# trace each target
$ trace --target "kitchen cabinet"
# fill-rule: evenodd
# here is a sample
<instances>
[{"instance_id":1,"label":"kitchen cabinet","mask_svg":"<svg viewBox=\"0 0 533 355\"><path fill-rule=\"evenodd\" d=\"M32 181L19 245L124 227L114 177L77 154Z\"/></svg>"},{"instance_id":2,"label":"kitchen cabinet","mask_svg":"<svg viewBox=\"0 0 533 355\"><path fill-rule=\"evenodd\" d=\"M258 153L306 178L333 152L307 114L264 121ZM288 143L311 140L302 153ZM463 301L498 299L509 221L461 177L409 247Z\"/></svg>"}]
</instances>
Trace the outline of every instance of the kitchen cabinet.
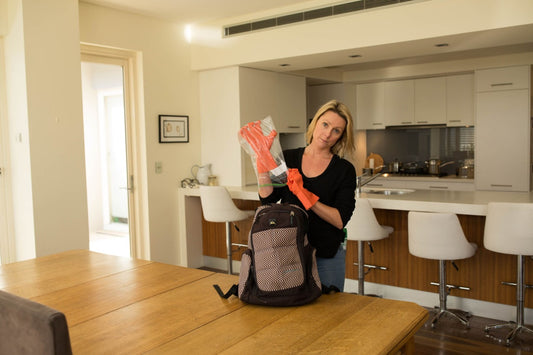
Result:
<instances>
[{"instance_id":1,"label":"kitchen cabinet","mask_svg":"<svg viewBox=\"0 0 533 355\"><path fill-rule=\"evenodd\" d=\"M355 95L356 87L354 84L344 83L337 83L333 84L326 84L309 86L307 89L307 119L310 121L314 116L316 112L322 105L331 100L335 99L345 104L350 111L355 122L356 119L356 108Z\"/></svg>"},{"instance_id":2,"label":"kitchen cabinet","mask_svg":"<svg viewBox=\"0 0 533 355\"><path fill-rule=\"evenodd\" d=\"M529 89L520 90L509 90L477 93L477 114L475 135L476 149L475 153L476 161L476 188L479 190L530 191L530 140Z\"/></svg>"},{"instance_id":3,"label":"kitchen cabinet","mask_svg":"<svg viewBox=\"0 0 533 355\"><path fill-rule=\"evenodd\" d=\"M247 68L239 68L239 90L241 117L241 123L243 124L260 119L270 115L278 132L281 133L304 133L306 129L306 101L305 78L303 77L259 70Z\"/></svg>"},{"instance_id":4,"label":"kitchen cabinet","mask_svg":"<svg viewBox=\"0 0 533 355\"><path fill-rule=\"evenodd\" d=\"M530 66L512 68L508 71L498 68L493 71L487 70L476 72L476 102L477 112L475 133L476 137L476 190L522 191L529 191L531 175L531 146L530 92L529 87L525 88L509 90L508 85L496 86L489 85L488 76L498 80L491 83L511 83L517 87L523 87L523 84L513 84L524 81L513 76L518 70L530 81ZM501 75L505 72L514 74L507 78ZM503 88L498 91L494 88Z\"/></svg>"},{"instance_id":5,"label":"kitchen cabinet","mask_svg":"<svg viewBox=\"0 0 533 355\"><path fill-rule=\"evenodd\" d=\"M526 65L527 66L519 66L485 69L476 71L476 92L497 91L523 89L530 89L530 66Z\"/></svg>"},{"instance_id":6,"label":"kitchen cabinet","mask_svg":"<svg viewBox=\"0 0 533 355\"><path fill-rule=\"evenodd\" d=\"M414 79L414 123L418 125L431 124L446 124L446 77L435 77L433 78Z\"/></svg>"},{"instance_id":7,"label":"kitchen cabinet","mask_svg":"<svg viewBox=\"0 0 533 355\"><path fill-rule=\"evenodd\" d=\"M360 84L356 86L356 128L359 130L385 129L385 87L384 82L378 82L374 83Z\"/></svg>"},{"instance_id":8,"label":"kitchen cabinet","mask_svg":"<svg viewBox=\"0 0 533 355\"><path fill-rule=\"evenodd\" d=\"M384 107L385 121L386 126L391 126L414 125L414 80L402 80L400 81L392 81L384 83L385 97Z\"/></svg>"},{"instance_id":9,"label":"kitchen cabinet","mask_svg":"<svg viewBox=\"0 0 533 355\"><path fill-rule=\"evenodd\" d=\"M470 126L474 125L474 74L464 74L462 75L454 75L446 77L446 122L447 126Z\"/></svg>"},{"instance_id":10,"label":"kitchen cabinet","mask_svg":"<svg viewBox=\"0 0 533 355\"><path fill-rule=\"evenodd\" d=\"M220 185L242 186L257 184L256 177L250 158L241 147L237 138L237 133L240 127L251 121L261 120L270 114L279 133L304 133L306 128L306 95L305 78L291 75L234 66L230 67L203 71L199 73L200 115L202 121L200 141L201 149L201 164L212 163L212 173L218 176Z\"/></svg>"}]
</instances>

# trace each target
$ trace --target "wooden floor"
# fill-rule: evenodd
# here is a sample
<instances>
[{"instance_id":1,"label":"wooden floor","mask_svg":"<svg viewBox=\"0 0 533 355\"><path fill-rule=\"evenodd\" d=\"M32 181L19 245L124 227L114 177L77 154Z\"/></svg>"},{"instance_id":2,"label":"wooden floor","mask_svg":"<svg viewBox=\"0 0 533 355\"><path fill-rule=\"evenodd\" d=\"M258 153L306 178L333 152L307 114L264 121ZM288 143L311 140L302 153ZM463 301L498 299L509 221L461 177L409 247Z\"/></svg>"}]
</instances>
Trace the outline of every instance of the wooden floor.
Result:
<instances>
[{"instance_id":1,"label":"wooden floor","mask_svg":"<svg viewBox=\"0 0 533 355\"><path fill-rule=\"evenodd\" d=\"M509 347L505 346L505 342L501 342L497 339L492 338L486 335L484 331L485 326L495 324L504 323L508 320L503 321L474 316L470 320L470 328L467 329L454 319L446 316L440 319L435 328L431 328L431 318L433 314L431 312L430 317L424 326L415 335L415 354L420 355L432 355L437 354L441 355L476 354L533 354L533 335L522 332L516 337ZM504 338L509 330L505 329L491 332L491 334L498 335Z\"/></svg>"},{"instance_id":2,"label":"wooden floor","mask_svg":"<svg viewBox=\"0 0 533 355\"><path fill-rule=\"evenodd\" d=\"M479 354L510 354L533 355L533 335L523 332L518 335L509 347L493 337L487 336L484 330L486 325L498 324L507 322L508 320L498 320L480 317L475 315L470 318L470 327L467 329L460 323L454 319L447 316L441 317L435 328L431 328L431 321L433 314L433 310L429 309L430 313L430 317L426 323L415 335L415 349L414 353L417 355L456 355ZM491 334L504 338L509 330L505 329L491 332ZM226 271L207 268L201 268L216 272L224 272ZM533 330L533 325L529 327Z\"/></svg>"}]
</instances>

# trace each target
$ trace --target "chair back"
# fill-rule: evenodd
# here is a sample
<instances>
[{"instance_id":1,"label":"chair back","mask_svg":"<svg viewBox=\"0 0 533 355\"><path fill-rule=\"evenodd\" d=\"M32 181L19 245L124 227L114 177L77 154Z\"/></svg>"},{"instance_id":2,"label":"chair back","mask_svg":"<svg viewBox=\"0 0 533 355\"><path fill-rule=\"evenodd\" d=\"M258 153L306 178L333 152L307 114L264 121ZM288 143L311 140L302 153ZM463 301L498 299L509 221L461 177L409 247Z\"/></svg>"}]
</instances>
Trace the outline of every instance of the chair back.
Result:
<instances>
[{"instance_id":1,"label":"chair back","mask_svg":"<svg viewBox=\"0 0 533 355\"><path fill-rule=\"evenodd\" d=\"M428 259L443 260L455 260L467 258L474 255L477 247L474 243L469 243L465 236L459 221L457 215L450 213L416 212L411 210L408 214L408 243L409 251L412 255Z\"/></svg>"},{"instance_id":2,"label":"chair back","mask_svg":"<svg viewBox=\"0 0 533 355\"><path fill-rule=\"evenodd\" d=\"M488 211L486 219L484 235L484 245L486 249L497 252L516 255L533 255L533 203L514 203L492 202L488 204Z\"/></svg>"},{"instance_id":3,"label":"chair back","mask_svg":"<svg viewBox=\"0 0 533 355\"><path fill-rule=\"evenodd\" d=\"M379 224L375 215L372 207L368 199L359 198L356 202L356 206L353 214L346 226L347 232L347 239L357 241L362 240L367 241L383 239L387 237L392 231L392 227L384 227Z\"/></svg>"},{"instance_id":4,"label":"chair back","mask_svg":"<svg viewBox=\"0 0 533 355\"><path fill-rule=\"evenodd\" d=\"M46 306L24 298L2 291L0 291L0 354L31 354L54 355L72 354L71 346L66 318L62 313Z\"/></svg>"},{"instance_id":5,"label":"chair back","mask_svg":"<svg viewBox=\"0 0 533 355\"><path fill-rule=\"evenodd\" d=\"M227 222L240 221L247 218L252 214L248 211L239 210L233 201L227 189L223 186L206 186L203 185L199 186L202 209L205 220L212 222Z\"/></svg>"}]
</instances>

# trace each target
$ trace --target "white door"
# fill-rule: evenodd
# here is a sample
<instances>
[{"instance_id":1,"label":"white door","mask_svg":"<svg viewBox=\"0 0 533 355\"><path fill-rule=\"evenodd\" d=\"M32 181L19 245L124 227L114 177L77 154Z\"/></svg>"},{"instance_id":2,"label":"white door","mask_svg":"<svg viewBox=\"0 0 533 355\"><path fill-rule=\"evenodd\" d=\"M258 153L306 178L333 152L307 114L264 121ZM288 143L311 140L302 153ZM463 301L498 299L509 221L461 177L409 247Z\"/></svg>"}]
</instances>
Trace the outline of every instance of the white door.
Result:
<instances>
[{"instance_id":1,"label":"white door","mask_svg":"<svg viewBox=\"0 0 533 355\"><path fill-rule=\"evenodd\" d=\"M107 63L83 61L82 66L83 107L84 115L84 130L89 218L90 242L90 250L110 254L124 256L131 256L131 232L129 227L133 216L129 213L130 209L129 199L132 191L130 182L133 178L133 174L128 167L128 152L129 142L124 105L124 69L121 63Z\"/></svg>"}]
</instances>

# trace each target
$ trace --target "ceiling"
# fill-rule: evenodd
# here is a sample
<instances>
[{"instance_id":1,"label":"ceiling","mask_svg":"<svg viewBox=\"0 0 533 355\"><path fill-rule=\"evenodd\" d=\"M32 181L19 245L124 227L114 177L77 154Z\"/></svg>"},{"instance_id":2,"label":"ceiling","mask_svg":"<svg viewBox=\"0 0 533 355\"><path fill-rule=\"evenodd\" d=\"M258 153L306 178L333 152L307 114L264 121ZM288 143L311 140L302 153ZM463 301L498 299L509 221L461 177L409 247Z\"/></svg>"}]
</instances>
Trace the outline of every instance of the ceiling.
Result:
<instances>
[{"instance_id":1,"label":"ceiling","mask_svg":"<svg viewBox=\"0 0 533 355\"><path fill-rule=\"evenodd\" d=\"M488 56L533 51L533 24L509 28L414 41L406 43L399 43L320 54L247 64L257 68L276 71L295 72L303 70L325 69L337 72L383 68L398 65L406 65L474 58ZM120 10L154 17L171 21L190 23L204 23L226 18L236 17L280 7L309 3L310 0L122 0L81 0L79 1L114 8ZM447 43L449 46L435 47L438 43ZM355 53L362 56L357 58L351 58ZM282 64L291 64L283 67Z\"/></svg>"},{"instance_id":2,"label":"ceiling","mask_svg":"<svg viewBox=\"0 0 533 355\"><path fill-rule=\"evenodd\" d=\"M309 2L309 0L81 0L79 1L113 8L134 13L151 16L171 21L193 23L204 23L213 21L219 19L234 17L286 6Z\"/></svg>"}]
</instances>

